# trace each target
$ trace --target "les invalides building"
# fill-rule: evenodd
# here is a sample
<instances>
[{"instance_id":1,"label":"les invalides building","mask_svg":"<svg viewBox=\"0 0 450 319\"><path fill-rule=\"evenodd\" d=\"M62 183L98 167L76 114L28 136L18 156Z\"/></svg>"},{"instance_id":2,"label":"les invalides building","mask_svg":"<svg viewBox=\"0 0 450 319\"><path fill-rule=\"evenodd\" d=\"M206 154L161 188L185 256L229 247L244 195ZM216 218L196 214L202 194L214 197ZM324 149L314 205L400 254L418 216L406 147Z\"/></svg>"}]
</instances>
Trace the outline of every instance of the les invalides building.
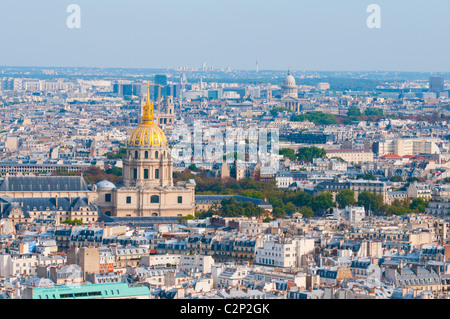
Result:
<instances>
[{"instance_id":1,"label":"les invalides building","mask_svg":"<svg viewBox=\"0 0 450 319\"><path fill-rule=\"evenodd\" d=\"M98 196L96 203L104 216L116 217L185 216L190 214L194 216L195 198L195 184L190 182L177 182L174 186L173 177L173 165L165 133L154 121L154 108L147 93L147 101L143 104L142 121L132 132L128 140L126 157L123 161L123 186L119 187L105 180L95 185Z\"/></svg>"}]
</instances>

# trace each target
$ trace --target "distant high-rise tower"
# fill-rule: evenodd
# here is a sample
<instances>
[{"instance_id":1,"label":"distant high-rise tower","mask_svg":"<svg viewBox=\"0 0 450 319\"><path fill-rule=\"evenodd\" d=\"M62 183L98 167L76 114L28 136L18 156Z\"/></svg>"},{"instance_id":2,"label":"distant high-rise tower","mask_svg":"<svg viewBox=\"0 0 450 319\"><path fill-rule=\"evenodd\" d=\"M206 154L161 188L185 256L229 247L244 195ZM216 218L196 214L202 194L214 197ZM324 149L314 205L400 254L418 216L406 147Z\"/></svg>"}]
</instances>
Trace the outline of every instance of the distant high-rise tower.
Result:
<instances>
[{"instance_id":1,"label":"distant high-rise tower","mask_svg":"<svg viewBox=\"0 0 450 319\"><path fill-rule=\"evenodd\" d=\"M429 91L437 93L440 93L444 91L444 78L440 76L435 76L437 77L430 77L429 80Z\"/></svg>"},{"instance_id":2,"label":"distant high-rise tower","mask_svg":"<svg viewBox=\"0 0 450 319\"><path fill-rule=\"evenodd\" d=\"M155 75L154 79L155 83L155 84L166 85L167 85L168 81L167 83L167 76L165 75Z\"/></svg>"},{"instance_id":3,"label":"distant high-rise tower","mask_svg":"<svg viewBox=\"0 0 450 319\"><path fill-rule=\"evenodd\" d=\"M258 64L258 61L256 61L256 70L257 74L259 70Z\"/></svg>"},{"instance_id":4,"label":"distant high-rise tower","mask_svg":"<svg viewBox=\"0 0 450 319\"><path fill-rule=\"evenodd\" d=\"M158 100L159 88L158 84L159 85L161 86L161 92L160 90L161 95L161 99L163 99L167 94L166 86L168 85L168 79L166 75L155 75L154 78L154 83L158 85L155 85L154 88L154 98Z\"/></svg>"}]
</instances>

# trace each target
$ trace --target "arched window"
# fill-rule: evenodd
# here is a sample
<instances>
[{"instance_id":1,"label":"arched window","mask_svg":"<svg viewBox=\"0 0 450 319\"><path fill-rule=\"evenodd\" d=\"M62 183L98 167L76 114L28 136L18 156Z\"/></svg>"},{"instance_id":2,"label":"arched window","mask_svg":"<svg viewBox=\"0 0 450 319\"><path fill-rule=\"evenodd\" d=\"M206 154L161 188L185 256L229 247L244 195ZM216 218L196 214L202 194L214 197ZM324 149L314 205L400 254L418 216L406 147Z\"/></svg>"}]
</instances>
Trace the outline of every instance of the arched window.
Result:
<instances>
[{"instance_id":1,"label":"arched window","mask_svg":"<svg viewBox=\"0 0 450 319\"><path fill-rule=\"evenodd\" d=\"M138 159L139 157L138 151L135 151L135 158Z\"/></svg>"},{"instance_id":2,"label":"arched window","mask_svg":"<svg viewBox=\"0 0 450 319\"><path fill-rule=\"evenodd\" d=\"M158 179L159 177L159 169L155 169L155 179Z\"/></svg>"},{"instance_id":3,"label":"arched window","mask_svg":"<svg viewBox=\"0 0 450 319\"><path fill-rule=\"evenodd\" d=\"M155 158L158 159L159 155L158 151L155 151Z\"/></svg>"},{"instance_id":4,"label":"arched window","mask_svg":"<svg viewBox=\"0 0 450 319\"><path fill-rule=\"evenodd\" d=\"M152 195L150 200L152 204L153 203L159 203L159 196L157 195Z\"/></svg>"},{"instance_id":5,"label":"arched window","mask_svg":"<svg viewBox=\"0 0 450 319\"><path fill-rule=\"evenodd\" d=\"M145 151L145 159L148 159L148 151Z\"/></svg>"},{"instance_id":6,"label":"arched window","mask_svg":"<svg viewBox=\"0 0 450 319\"><path fill-rule=\"evenodd\" d=\"M148 179L149 177L149 170L148 169L144 169L144 179Z\"/></svg>"},{"instance_id":7,"label":"arched window","mask_svg":"<svg viewBox=\"0 0 450 319\"><path fill-rule=\"evenodd\" d=\"M152 216L158 216L158 213L152 213Z\"/></svg>"}]
</instances>

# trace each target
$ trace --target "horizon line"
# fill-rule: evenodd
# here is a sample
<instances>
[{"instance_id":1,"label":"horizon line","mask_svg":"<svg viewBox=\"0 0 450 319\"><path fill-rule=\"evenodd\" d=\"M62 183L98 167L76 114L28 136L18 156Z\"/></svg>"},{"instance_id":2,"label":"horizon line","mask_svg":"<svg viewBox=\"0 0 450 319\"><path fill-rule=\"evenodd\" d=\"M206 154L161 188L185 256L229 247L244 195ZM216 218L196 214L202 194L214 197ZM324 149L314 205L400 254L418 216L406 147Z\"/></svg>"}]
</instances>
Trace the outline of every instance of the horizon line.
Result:
<instances>
[{"instance_id":1,"label":"horizon line","mask_svg":"<svg viewBox=\"0 0 450 319\"><path fill-rule=\"evenodd\" d=\"M211 70L203 71L199 66L197 70L179 70L173 67L113 67L91 66L31 66L9 65L0 65L0 68L36 68L59 69L111 69L134 70L169 70L179 72L215 72L213 71L223 72L223 70L227 70L229 68L214 68ZM340 72L359 73L363 72L376 73L409 73L432 74L445 74L450 73L450 71L409 71L387 70L344 70L346 69L338 70L324 70L302 69L295 69L289 68L285 69L258 69L258 72L254 69L234 69L230 67L230 71L242 71L259 73L262 72L287 72L289 69L294 72ZM194 67L187 67L190 68L196 68Z\"/></svg>"}]
</instances>

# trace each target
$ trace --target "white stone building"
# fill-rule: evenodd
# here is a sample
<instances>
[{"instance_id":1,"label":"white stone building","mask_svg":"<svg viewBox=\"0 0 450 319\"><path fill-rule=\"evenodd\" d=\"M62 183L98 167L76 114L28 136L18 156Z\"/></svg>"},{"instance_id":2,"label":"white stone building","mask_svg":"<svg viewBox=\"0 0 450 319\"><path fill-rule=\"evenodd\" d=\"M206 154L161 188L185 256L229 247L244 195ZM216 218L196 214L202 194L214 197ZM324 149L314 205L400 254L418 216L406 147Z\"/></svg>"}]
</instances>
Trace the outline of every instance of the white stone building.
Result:
<instances>
[{"instance_id":1,"label":"white stone building","mask_svg":"<svg viewBox=\"0 0 450 319\"><path fill-rule=\"evenodd\" d=\"M280 235L267 235L264 240L263 247L257 249L255 260L255 264L276 267L299 267L301 264L301 257L313 251L314 247L314 240L306 238L287 238Z\"/></svg>"}]
</instances>

